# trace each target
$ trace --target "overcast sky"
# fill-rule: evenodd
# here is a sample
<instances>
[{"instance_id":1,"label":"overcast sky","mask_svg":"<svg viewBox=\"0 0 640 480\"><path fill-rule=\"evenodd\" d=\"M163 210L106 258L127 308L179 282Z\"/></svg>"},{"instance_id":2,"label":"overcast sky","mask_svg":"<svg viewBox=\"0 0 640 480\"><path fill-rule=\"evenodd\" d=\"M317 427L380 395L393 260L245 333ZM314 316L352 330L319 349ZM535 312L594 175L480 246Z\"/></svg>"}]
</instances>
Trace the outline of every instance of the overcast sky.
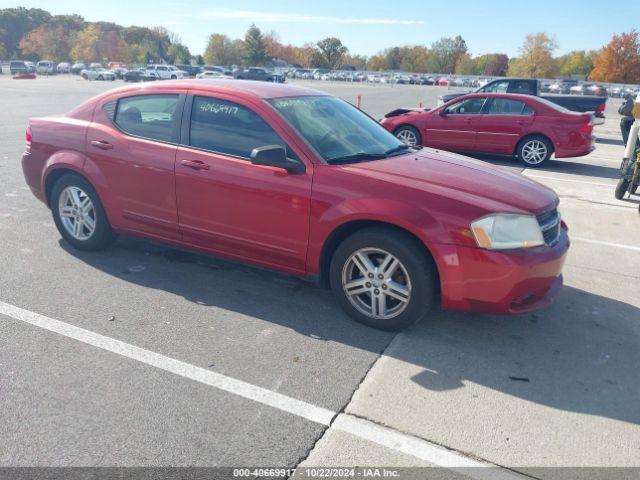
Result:
<instances>
[{"instance_id":1,"label":"overcast sky","mask_svg":"<svg viewBox=\"0 0 640 480\"><path fill-rule=\"evenodd\" d=\"M472 54L502 52L515 57L526 33L544 31L555 37L559 46L558 55L576 49L596 49L608 42L613 34L628 31L640 24L640 1L547 0L526 1L492 0L477 1L463 0L454 1L406 0L400 1L350 0L265 0L217 0L72 0L11 2L0 0L1 8L20 6L43 8L55 14L76 13L91 21L111 21L123 25L164 26L178 34L194 55L203 52L209 33L223 33L233 38L242 36L252 22L265 31L276 30L283 42L298 45L331 36L338 36L353 53L371 55L388 46L412 44L430 44L442 36L463 35Z\"/></svg>"}]
</instances>

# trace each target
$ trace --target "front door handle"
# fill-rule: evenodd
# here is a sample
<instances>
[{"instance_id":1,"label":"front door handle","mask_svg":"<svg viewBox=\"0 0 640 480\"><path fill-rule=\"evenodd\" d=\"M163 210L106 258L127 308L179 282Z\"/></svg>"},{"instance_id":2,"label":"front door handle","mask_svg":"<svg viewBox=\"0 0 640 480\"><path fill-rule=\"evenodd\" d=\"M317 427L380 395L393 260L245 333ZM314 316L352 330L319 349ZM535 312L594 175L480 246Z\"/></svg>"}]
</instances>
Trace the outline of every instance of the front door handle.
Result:
<instances>
[{"instance_id":1,"label":"front door handle","mask_svg":"<svg viewBox=\"0 0 640 480\"><path fill-rule=\"evenodd\" d=\"M180 163L184 166L194 169L199 170L209 170L210 166L206 163L199 160L193 160L183 159Z\"/></svg>"},{"instance_id":2,"label":"front door handle","mask_svg":"<svg viewBox=\"0 0 640 480\"><path fill-rule=\"evenodd\" d=\"M91 140L91 145L95 147L100 149L105 150L113 149L115 147L110 143L105 141L101 141L96 140L92 141Z\"/></svg>"}]
</instances>

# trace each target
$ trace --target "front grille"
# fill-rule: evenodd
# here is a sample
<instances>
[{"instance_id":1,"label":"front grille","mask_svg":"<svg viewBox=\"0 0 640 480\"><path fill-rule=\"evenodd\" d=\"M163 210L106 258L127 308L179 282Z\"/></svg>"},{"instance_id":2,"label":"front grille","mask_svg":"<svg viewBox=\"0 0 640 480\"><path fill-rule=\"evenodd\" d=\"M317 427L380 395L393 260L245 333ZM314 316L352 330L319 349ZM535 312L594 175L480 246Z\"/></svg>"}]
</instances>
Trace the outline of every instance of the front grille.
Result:
<instances>
[{"instance_id":1,"label":"front grille","mask_svg":"<svg viewBox=\"0 0 640 480\"><path fill-rule=\"evenodd\" d=\"M557 209L553 209L553 210L537 216L538 222L542 230L544 240L547 245L551 245L558 241L560 234L561 217Z\"/></svg>"}]
</instances>

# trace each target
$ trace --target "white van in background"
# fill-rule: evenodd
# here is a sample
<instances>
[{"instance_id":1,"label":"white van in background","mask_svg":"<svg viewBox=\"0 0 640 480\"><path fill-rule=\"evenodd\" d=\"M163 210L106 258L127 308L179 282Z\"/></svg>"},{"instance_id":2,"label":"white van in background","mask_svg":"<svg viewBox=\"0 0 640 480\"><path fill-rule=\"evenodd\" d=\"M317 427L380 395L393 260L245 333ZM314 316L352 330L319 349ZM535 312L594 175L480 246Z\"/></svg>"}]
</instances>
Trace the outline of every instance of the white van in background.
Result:
<instances>
[{"instance_id":1,"label":"white van in background","mask_svg":"<svg viewBox=\"0 0 640 480\"><path fill-rule=\"evenodd\" d=\"M56 73L55 67L55 63L47 60L43 60L36 63L36 73L42 75L51 75Z\"/></svg>"}]
</instances>

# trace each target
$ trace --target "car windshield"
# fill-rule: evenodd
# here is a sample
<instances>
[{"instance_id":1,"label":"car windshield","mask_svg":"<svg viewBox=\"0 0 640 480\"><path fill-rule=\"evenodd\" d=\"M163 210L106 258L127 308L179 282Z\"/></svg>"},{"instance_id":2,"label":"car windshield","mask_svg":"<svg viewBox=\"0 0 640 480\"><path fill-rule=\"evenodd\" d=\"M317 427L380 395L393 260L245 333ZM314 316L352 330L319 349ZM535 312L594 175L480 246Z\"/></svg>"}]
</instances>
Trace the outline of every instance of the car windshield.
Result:
<instances>
[{"instance_id":1,"label":"car windshield","mask_svg":"<svg viewBox=\"0 0 640 480\"><path fill-rule=\"evenodd\" d=\"M386 130L377 122L350 104L336 97L328 96L304 96L275 99L268 101L329 164L360 162L384 158L414 150L407 146Z\"/></svg>"}]
</instances>

